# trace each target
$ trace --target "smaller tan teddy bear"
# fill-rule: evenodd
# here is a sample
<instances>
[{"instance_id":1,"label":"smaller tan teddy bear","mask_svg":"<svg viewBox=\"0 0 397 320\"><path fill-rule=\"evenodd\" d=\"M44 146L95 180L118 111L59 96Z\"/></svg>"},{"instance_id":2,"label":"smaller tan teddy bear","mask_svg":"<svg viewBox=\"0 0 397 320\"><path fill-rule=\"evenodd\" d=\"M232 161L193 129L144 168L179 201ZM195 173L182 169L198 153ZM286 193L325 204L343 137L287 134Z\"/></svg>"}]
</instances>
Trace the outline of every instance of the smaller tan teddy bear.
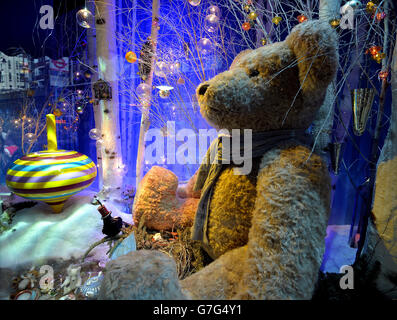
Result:
<instances>
[{"instance_id":1,"label":"smaller tan teddy bear","mask_svg":"<svg viewBox=\"0 0 397 320\"><path fill-rule=\"evenodd\" d=\"M144 224L147 228L160 231L165 230L176 230L192 226L200 195L200 191L193 191L194 183L194 177L184 186L178 186L178 177L169 170L158 166L153 166L146 174L140 183L140 187L135 197L133 208L134 216L133 216L135 225L139 225L140 221L143 219Z\"/></svg>"}]
</instances>

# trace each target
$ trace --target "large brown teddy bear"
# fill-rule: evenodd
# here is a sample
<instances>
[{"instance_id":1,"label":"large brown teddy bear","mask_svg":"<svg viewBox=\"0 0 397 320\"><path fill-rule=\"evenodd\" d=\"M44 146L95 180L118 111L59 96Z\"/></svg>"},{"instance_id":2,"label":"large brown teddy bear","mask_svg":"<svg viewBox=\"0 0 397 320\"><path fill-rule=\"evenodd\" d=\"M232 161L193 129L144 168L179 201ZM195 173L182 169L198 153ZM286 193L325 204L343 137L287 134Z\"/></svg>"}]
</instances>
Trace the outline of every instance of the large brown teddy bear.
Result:
<instances>
[{"instance_id":1,"label":"large brown teddy bear","mask_svg":"<svg viewBox=\"0 0 397 320\"><path fill-rule=\"evenodd\" d=\"M337 66L336 36L328 24L317 21L308 21L295 26L285 41L267 45L252 51L245 51L237 57L229 70L200 85L197 90L201 113L210 124L219 129L253 129L253 142L268 142L260 156L253 156L251 173L244 175L235 175L236 164L223 165L213 180L213 166L203 163L197 176L196 187L201 190L201 197L193 228L193 237L204 241L204 247L214 261L198 272L180 282L181 289L187 298L200 299L311 299L323 257L329 208L330 183L325 162L317 155L311 152L311 147L304 138L303 132L309 127L324 99L326 89L334 77ZM131 264L141 264L138 258L131 254ZM156 278L155 274L147 273L147 280ZM107 298L106 292L102 292L101 298ZM203 201L207 193L209 201ZM137 269L132 266L128 273Z\"/></svg>"}]
</instances>

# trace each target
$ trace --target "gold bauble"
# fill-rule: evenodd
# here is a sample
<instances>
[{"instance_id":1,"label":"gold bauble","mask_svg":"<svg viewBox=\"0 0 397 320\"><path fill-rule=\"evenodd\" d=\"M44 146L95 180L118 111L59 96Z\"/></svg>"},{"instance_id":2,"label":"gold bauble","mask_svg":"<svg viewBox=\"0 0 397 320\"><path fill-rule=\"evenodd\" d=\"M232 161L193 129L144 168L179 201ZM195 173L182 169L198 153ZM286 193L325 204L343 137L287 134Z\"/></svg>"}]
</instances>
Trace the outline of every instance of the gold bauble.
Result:
<instances>
[{"instance_id":1,"label":"gold bauble","mask_svg":"<svg viewBox=\"0 0 397 320\"><path fill-rule=\"evenodd\" d=\"M333 20L329 20L331 21L329 22L332 28L334 28L338 27L340 23L340 19L331 19Z\"/></svg>"},{"instance_id":2,"label":"gold bauble","mask_svg":"<svg viewBox=\"0 0 397 320\"><path fill-rule=\"evenodd\" d=\"M125 58L128 61L126 62L133 63L137 61L137 57L135 53L131 51L130 51L126 53Z\"/></svg>"},{"instance_id":3,"label":"gold bauble","mask_svg":"<svg viewBox=\"0 0 397 320\"><path fill-rule=\"evenodd\" d=\"M256 12L252 11L248 16L248 17L250 20L254 20L258 17L257 16Z\"/></svg>"},{"instance_id":4,"label":"gold bauble","mask_svg":"<svg viewBox=\"0 0 397 320\"><path fill-rule=\"evenodd\" d=\"M272 24L273 22L276 26L277 25L282 21L282 17L278 16L276 16L272 18Z\"/></svg>"},{"instance_id":5,"label":"gold bauble","mask_svg":"<svg viewBox=\"0 0 397 320\"><path fill-rule=\"evenodd\" d=\"M62 111L60 109L56 108L57 109L54 109L53 113L56 117L60 117L62 115Z\"/></svg>"}]
</instances>

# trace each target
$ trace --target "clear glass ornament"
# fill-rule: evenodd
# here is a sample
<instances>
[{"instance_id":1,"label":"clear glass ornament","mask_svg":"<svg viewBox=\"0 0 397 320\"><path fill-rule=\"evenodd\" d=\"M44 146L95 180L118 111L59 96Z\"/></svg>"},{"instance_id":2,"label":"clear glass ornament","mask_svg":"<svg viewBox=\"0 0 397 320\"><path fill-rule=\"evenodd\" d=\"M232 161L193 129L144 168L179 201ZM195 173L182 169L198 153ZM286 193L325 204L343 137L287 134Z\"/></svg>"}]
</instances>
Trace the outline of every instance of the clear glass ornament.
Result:
<instances>
[{"instance_id":1,"label":"clear glass ornament","mask_svg":"<svg viewBox=\"0 0 397 320\"><path fill-rule=\"evenodd\" d=\"M94 27L95 23L95 20L93 14L88 10L84 8L84 9L79 10L76 14L76 19L78 24L82 27L86 28L90 28Z\"/></svg>"},{"instance_id":2,"label":"clear glass ornament","mask_svg":"<svg viewBox=\"0 0 397 320\"><path fill-rule=\"evenodd\" d=\"M37 136L33 133L27 133L26 132L25 137L26 142L30 143L34 141L36 137Z\"/></svg>"},{"instance_id":3,"label":"clear glass ornament","mask_svg":"<svg viewBox=\"0 0 397 320\"><path fill-rule=\"evenodd\" d=\"M211 52L213 48L213 44L212 43L209 39L205 38L203 38L199 40L198 45L199 50L202 55L205 55Z\"/></svg>"},{"instance_id":4,"label":"clear glass ornament","mask_svg":"<svg viewBox=\"0 0 397 320\"><path fill-rule=\"evenodd\" d=\"M156 76L166 78L167 76L170 72L168 64L163 61L158 61L155 66L154 73Z\"/></svg>"},{"instance_id":5,"label":"clear glass ornament","mask_svg":"<svg viewBox=\"0 0 397 320\"><path fill-rule=\"evenodd\" d=\"M189 4L193 5L191 6L196 6L200 5L201 1L202 0L188 0Z\"/></svg>"},{"instance_id":6,"label":"clear glass ornament","mask_svg":"<svg viewBox=\"0 0 397 320\"><path fill-rule=\"evenodd\" d=\"M211 5L207 10L207 15L213 14L217 16L219 18L221 18L221 11L218 6L214 5Z\"/></svg>"},{"instance_id":7,"label":"clear glass ornament","mask_svg":"<svg viewBox=\"0 0 397 320\"><path fill-rule=\"evenodd\" d=\"M95 128L94 128L89 131L89 136L92 140L96 140L96 141L100 139L101 137L101 133L99 129Z\"/></svg>"},{"instance_id":8,"label":"clear glass ornament","mask_svg":"<svg viewBox=\"0 0 397 320\"><path fill-rule=\"evenodd\" d=\"M213 32L216 31L219 25L219 17L214 14L208 14L205 19L204 26L205 30L209 32Z\"/></svg>"},{"instance_id":9,"label":"clear glass ornament","mask_svg":"<svg viewBox=\"0 0 397 320\"><path fill-rule=\"evenodd\" d=\"M139 99L142 99L150 97L150 96L152 89L149 85L145 83L142 83L138 85L136 89L136 94Z\"/></svg>"}]
</instances>

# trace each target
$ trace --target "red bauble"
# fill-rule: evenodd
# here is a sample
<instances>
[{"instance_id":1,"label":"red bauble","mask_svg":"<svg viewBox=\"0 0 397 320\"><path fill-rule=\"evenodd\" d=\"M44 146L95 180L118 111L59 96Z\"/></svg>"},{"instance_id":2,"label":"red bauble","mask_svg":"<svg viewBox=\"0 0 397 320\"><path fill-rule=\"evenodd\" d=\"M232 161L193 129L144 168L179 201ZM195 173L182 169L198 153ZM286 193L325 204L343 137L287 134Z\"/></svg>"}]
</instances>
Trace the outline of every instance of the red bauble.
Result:
<instances>
[{"instance_id":1,"label":"red bauble","mask_svg":"<svg viewBox=\"0 0 397 320\"><path fill-rule=\"evenodd\" d=\"M247 31L250 30L251 26L249 22L246 22L242 24L242 26L243 30Z\"/></svg>"}]
</instances>

